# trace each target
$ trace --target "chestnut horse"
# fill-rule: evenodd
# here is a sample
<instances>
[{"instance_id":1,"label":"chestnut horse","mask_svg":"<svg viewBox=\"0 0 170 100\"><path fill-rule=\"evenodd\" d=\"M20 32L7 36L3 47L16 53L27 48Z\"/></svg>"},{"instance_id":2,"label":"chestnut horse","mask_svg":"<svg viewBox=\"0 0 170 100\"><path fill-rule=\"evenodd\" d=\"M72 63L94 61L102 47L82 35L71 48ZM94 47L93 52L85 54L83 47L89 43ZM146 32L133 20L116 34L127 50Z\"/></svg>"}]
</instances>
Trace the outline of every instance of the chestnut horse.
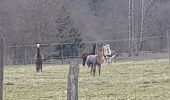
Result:
<instances>
[{"instance_id":1,"label":"chestnut horse","mask_svg":"<svg viewBox=\"0 0 170 100\"><path fill-rule=\"evenodd\" d=\"M103 63L104 59L104 52L103 54L104 50L102 44L98 44L98 48L97 55L88 55L86 60L86 64L89 65L87 66L91 68L91 72L90 70L92 76L93 75L94 77L96 70L96 66L98 66L98 71L100 76L101 70L101 64Z\"/></svg>"},{"instance_id":2,"label":"chestnut horse","mask_svg":"<svg viewBox=\"0 0 170 100\"><path fill-rule=\"evenodd\" d=\"M91 51L84 51L82 54L82 58L83 62L82 65L85 66L85 62L87 58L88 55L95 55L96 45L97 44L93 44L93 50Z\"/></svg>"}]
</instances>

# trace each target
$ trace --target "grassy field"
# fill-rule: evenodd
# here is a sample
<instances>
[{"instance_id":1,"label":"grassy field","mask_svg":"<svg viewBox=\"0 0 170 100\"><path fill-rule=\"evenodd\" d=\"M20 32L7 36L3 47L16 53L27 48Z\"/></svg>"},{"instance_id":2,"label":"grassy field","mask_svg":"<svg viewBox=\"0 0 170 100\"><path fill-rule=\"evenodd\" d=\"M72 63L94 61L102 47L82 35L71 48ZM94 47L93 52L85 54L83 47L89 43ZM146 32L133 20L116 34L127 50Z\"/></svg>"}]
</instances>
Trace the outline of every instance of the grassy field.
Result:
<instances>
[{"instance_id":1,"label":"grassy field","mask_svg":"<svg viewBox=\"0 0 170 100\"><path fill-rule=\"evenodd\" d=\"M98 70L96 76L94 77L91 76L87 68L80 65L79 82L79 100L170 100L170 68L168 68L168 60L163 59L159 60L136 61L122 62L117 62L109 66L107 64L103 64L102 67L101 76L98 75ZM66 100L67 92L67 84L69 65L43 65L43 73L36 73L34 65L23 66L5 67L4 73L4 100Z\"/></svg>"}]
</instances>

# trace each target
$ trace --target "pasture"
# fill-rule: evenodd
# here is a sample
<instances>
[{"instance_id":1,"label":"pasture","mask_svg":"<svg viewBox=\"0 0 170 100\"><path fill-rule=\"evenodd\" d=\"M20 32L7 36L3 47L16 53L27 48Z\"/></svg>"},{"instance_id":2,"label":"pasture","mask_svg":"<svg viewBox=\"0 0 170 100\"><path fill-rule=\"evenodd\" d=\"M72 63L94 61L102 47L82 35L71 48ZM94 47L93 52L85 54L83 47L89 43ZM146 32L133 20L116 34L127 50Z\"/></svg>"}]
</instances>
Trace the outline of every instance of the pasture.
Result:
<instances>
[{"instance_id":1,"label":"pasture","mask_svg":"<svg viewBox=\"0 0 170 100\"><path fill-rule=\"evenodd\" d=\"M170 68L168 68L168 59L159 59L155 60L137 61L133 61L119 62L113 63L109 66L103 63L101 71L101 76L98 75L98 69L95 77L91 76L87 68L88 67L83 67L80 63L79 80L79 100L170 100ZM9 67L5 65L4 74L4 100L66 100L67 96L67 88L69 65L57 65L53 64L49 65L43 65L43 73L36 73L35 65L18 66Z\"/></svg>"}]
</instances>

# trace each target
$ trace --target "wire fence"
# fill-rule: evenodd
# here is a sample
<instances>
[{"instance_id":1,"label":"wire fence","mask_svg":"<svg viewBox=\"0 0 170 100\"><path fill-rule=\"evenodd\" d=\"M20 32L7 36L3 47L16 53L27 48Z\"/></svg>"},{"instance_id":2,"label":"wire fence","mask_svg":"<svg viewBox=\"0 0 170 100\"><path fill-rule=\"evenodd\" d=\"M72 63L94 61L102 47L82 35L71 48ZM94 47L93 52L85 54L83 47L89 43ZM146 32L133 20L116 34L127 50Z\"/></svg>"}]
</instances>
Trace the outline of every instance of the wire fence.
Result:
<instances>
[{"instance_id":1,"label":"wire fence","mask_svg":"<svg viewBox=\"0 0 170 100\"><path fill-rule=\"evenodd\" d=\"M66 94L67 86L68 73L69 68L67 64L74 60L80 64L82 63L81 54L84 51L92 51L92 44L99 43L110 44L112 50L116 51L116 58L114 62L110 66L104 63L102 66L101 76L99 76L97 72L95 77L91 76L87 68L80 66L79 85L79 99L92 99L111 100L115 99L117 100L121 99L128 100L138 100L142 99L151 100L167 100L170 96L169 88L170 86L168 83L170 82L169 62L170 52L169 54L170 42L169 35L167 32L167 36L145 37L142 44L142 48L139 52L137 48L139 48L137 44L139 44L139 38L136 38L135 43L136 47L133 47L130 39L105 40L95 41L91 41L75 43L63 43L41 44L41 52L43 56L44 62L43 73L36 73L34 64L35 64L36 45L9 46L5 46L5 54L4 61L5 65L4 76L4 96L5 100L33 100L42 99L61 100L66 99L67 93ZM131 46L132 46L136 55L132 56L129 55Z\"/></svg>"},{"instance_id":2,"label":"wire fence","mask_svg":"<svg viewBox=\"0 0 170 100\"><path fill-rule=\"evenodd\" d=\"M124 58L129 57L130 48L129 47L131 44L131 40L127 39L119 39L117 40L107 40L93 41L74 43L59 43L45 44L41 44L41 51L44 59L44 63L55 63L62 64L66 63L68 64L72 58L77 58L81 63L81 53L84 51L92 51L92 44L98 43L100 42L104 44L109 44L111 45L111 49L115 50L118 59L123 57ZM36 45L24 45L22 46L6 46L5 49L5 64L10 65L21 65L34 64L36 51ZM168 57L167 53L168 53L167 41L167 37L165 36L157 37L147 37L143 39L143 49L140 51L134 51L139 53L135 56L138 57L143 57L144 59L147 57L154 58L153 56L161 57L161 55L164 57ZM136 44L134 45L138 45L139 38L136 38Z\"/></svg>"}]
</instances>

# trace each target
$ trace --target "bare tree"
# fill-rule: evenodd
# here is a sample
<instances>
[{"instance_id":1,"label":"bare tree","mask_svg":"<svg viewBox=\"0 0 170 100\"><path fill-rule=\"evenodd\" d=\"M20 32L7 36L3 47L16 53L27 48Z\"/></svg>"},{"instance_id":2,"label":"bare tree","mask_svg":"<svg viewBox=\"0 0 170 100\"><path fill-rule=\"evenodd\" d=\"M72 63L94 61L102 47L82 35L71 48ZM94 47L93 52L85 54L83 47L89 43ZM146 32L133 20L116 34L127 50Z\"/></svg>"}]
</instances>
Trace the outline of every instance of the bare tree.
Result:
<instances>
[{"instance_id":1,"label":"bare tree","mask_svg":"<svg viewBox=\"0 0 170 100\"><path fill-rule=\"evenodd\" d=\"M143 47L144 38L144 34L150 27L154 22L154 17L153 12L155 9L154 1L156 0L141 0L141 27L140 32L139 47L139 51L141 51Z\"/></svg>"},{"instance_id":2,"label":"bare tree","mask_svg":"<svg viewBox=\"0 0 170 100\"><path fill-rule=\"evenodd\" d=\"M67 41L73 41L81 37L84 40L99 40L122 39L129 38L130 42L129 48L124 46L126 44L115 42L114 46L117 51L124 52L130 50L130 55L138 54L139 51L143 50L145 45L144 36L148 36L159 35L163 35L166 25L169 19L168 15L163 13L165 9L169 10L168 5L168 0L114 0L53 0L0 0L0 25L2 33L5 33L6 37L6 44L11 45L35 44L35 40L41 41L43 43L62 42ZM166 47L161 44L157 42L153 47L158 46L161 48ZM166 41L162 37L159 42ZM160 9L156 9L157 6ZM129 12L129 18L128 15L128 10Z\"/></svg>"},{"instance_id":3,"label":"bare tree","mask_svg":"<svg viewBox=\"0 0 170 100\"><path fill-rule=\"evenodd\" d=\"M135 26L135 22L134 11L135 13L134 6L134 0L129 0L129 40L130 44L129 42L129 47L130 53L129 51L129 56L135 56L136 54L136 41Z\"/></svg>"}]
</instances>

